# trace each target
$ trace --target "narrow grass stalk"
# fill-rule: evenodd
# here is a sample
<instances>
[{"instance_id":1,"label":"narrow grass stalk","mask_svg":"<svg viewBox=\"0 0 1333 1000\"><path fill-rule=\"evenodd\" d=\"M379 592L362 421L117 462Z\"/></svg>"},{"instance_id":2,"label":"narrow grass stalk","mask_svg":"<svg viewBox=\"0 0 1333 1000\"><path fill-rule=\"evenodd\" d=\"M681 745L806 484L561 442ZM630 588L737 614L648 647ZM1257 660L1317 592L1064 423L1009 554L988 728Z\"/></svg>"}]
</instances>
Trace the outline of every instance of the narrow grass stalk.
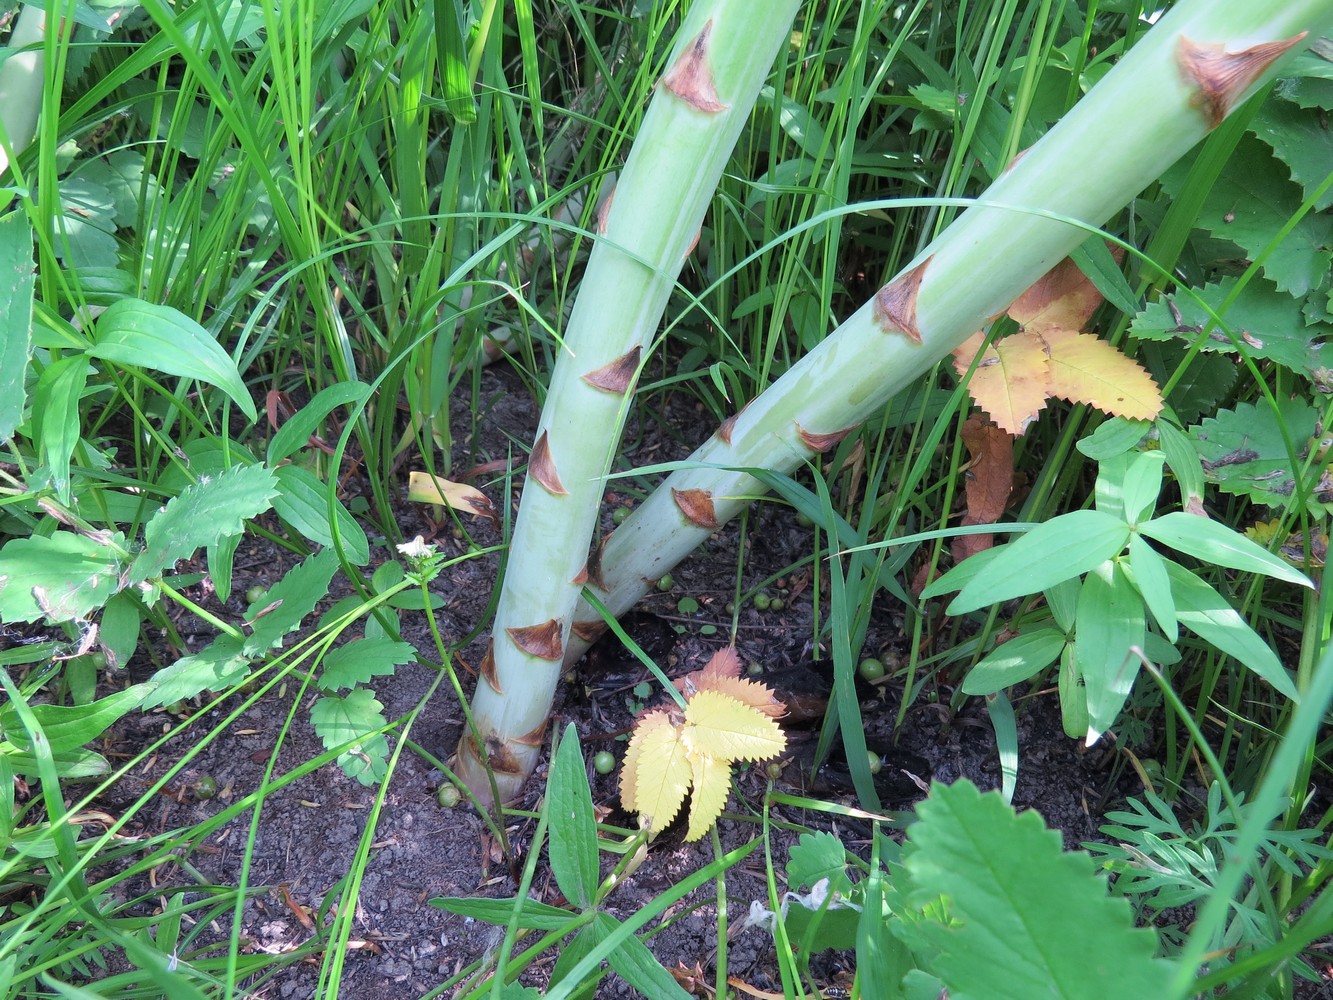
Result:
<instances>
[{"instance_id":1,"label":"narrow grass stalk","mask_svg":"<svg viewBox=\"0 0 1333 1000\"><path fill-rule=\"evenodd\" d=\"M607 608L617 617L634 605L648 587L767 488L747 468L789 472L837 444L904 387L919 378L1087 238L1089 229L1109 218L1205 136L1273 74L1275 61L1333 23L1333 0L1307 0L1279 5L1233 0L1185 0L1174 7L1071 112L1001 176L986 193L834 333L719 430L609 537L600 557L601 577L588 581ZM596 634L599 616L583 603L576 612L574 640L564 649L566 662L576 661Z\"/></svg>"},{"instance_id":2,"label":"narrow grass stalk","mask_svg":"<svg viewBox=\"0 0 1333 1000\"><path fill-rule=\"evenodd\" d=\"M715 187L779 48L787 39L799 0L778 0L758 6L746 0L717 0L692 5L603 219L560 350L530 460L493 634L472 705L485 749L466 736L459 745L458 773L480 795L490 795L485 763L493 767L502 799L515 798L535 764L570 632L574 607L584 581L597 578L596 565L584 568L605 482L646 346L656 333L679 271L692 248Z\"/></svg>"}]
</instances>

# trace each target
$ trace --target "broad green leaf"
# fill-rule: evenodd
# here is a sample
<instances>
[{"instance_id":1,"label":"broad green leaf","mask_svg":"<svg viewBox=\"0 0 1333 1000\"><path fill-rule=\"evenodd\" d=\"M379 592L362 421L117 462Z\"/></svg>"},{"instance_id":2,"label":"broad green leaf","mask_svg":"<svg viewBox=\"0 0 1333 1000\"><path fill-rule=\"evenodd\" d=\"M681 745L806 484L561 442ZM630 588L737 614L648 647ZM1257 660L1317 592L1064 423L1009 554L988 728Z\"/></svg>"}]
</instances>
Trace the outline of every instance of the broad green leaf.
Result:
<instances>
[{"instance_id":1,"label":"broad green leaf","mask_svg":"<svg viewBox=\"0 0 1333 1000\"><path fill-rule=\"evenodd\" d=\"M358 688L343 696L324 695L311 707L311 721L325 748L330 750L351 742L352 746L338 757L338 764L347 775L368 786L380 781L387 771L388 742L380 731L386 724L382 705L368 688Z\"/></svg>"},{"instance_id":2,"label":"broad green leaf","mask_svg":"<svg viewBox=\"0 0 1333 1000\"><path fill-rule=\"evenodd\" d=\"M1006 546L1002 545L972 554L932 581L923 589L920 596L922 600L931 599L947 593L961 590L969 583L992 561L1002 556Z\"/></svg>"},{"instance_id":3,"label":"broad green leaf","mask_svg":"<svg viewBox=\"0 0 1333 1000\"><path fill-rule=\"evenodd\" d=\"M1174 602L1164 559L1137 534L1130 538L1128 561L1132 583L1138 591L1144 603L1168 641L1174 643L1178 636L1178 624Z\"/></svg>"},{"instance_id":4,"label":"broad green leaf","mask_svg":"<svg viewBox=\"0 0 1333 1000\"><path fill-rule=\"evenodd\" d=\"M277 470L276 475L281 491L272 503L277 514L306 538L321 545L333 547L333 534L328 515L327 487L307 469L285 464ZM369 560L369 543L364 532L341 502L335 498L334 509L339 536L348 558L356 565L365 565Z\"/></svg>"},{"instance_id":5,"label":"broad green leaf","mask_svg":"<svg viewBox=\"0 0 1333 1000\"><path fill-rule=\"evenodd\" d=\"M691 752L730 761L757 761L770 759L786 748L786 737L773 719L729 696L713 690L702 690L689 700L685 711L686 725L682 740Z\"/></svg>"},{"instance_id":6,"label":"broad green leaf","mask_svg":"<svg viewBox=\"0 0 1333 1000\"><path fill-rule=\"evenodd\" d=\"M280 462L305 446L310 436L318 430L327 416L339 406L357 404L368 395L370 387L364 383L354 381L345 383L335 383L318 392L305 406L282 425L270 440L266 454L266 464L276 467Z\"/></svg>"},{"instance_id":7,"label":"broad green leaf","mask_svg":"<svg viewBox=\"0 0 1333 1000\"><path fill-rule=\"evenodd\" d=\"M118 249L113 197L104 185L81 174L71 174L62 178L58 183L59 210L53 220L57 230L54 236L54 251L68 268L80 271L85 268L114 268L118 262Z\"/></svg>"},{"instance_id":8,"label":"broad green leaf","mask_svg":"<svg viewBox=\"0 0 1333 1000\"><path fill-rule=\"evenodd\" d=\"M1126 899L1109 897L1105 881L1097 875L1086 854L1062 852L1060 834L1046 828L1035 810L1017 814L994 792L982 794L966 779L951 786L933 785L929 797L917 805L919 821L910 827L903 861L911 882L910 899L923 910L946 900L948 924L927 918L917 932L936 949L930 970L946 982L951 1000L1031 1000L1036 997L1066 1000L1104 1000L1112 983L1114 996L1168 998L1174 965L1154 956L1157 944L1153 931L1135 927L1133 911Z\"/></svg>"},{"instance_id":9,"label":"broad green leaf","mask_svg":"<svg viewBox=\"0 0 1333 1000\"><path fill-rule=\"evenodd\" d=\"M1073 739L1084 739L1087 733L1089 716L1086 691L1078 669L1074 643L1068 643L1061 654L1058 681L1058 691L1061 709L1062 726L1066 735Z\"/></svg>"},{"instance_id":10,"label":"broad green leaf","mask_svg":"<svg viewBox=\"0 0 1333 1000\"><path fill-rule=\"evenodd\" d=\"M145 171L143 154L135 150L120 149L105 155L99 156L80 164L79 175L99 185L109 193L113 207L112 218L119 227L132 227L141 219L140 204L151 213L163 192L160 180L150 171ZM81 284L85 274L80 271Z\"/></svg>"},{"instance_id":11,"label":"broad green leaf","mask_svg":"<svg viewBox=\"0 0 1333 1000\"><path fill-rule=\"evenodd\" d=\"M17 211L0 218L0 274L7 276L0 284L0 443L7 442L23 419L26 396L25 376L31 346L34 286L33 234L25 212Z\"/></svg>"},{"instance_id":12,"label":"broad green leaf","mask_svg":"<svg viewBox=\"0 0 1333 1000\"><path fill-rule=\"evenodd\" d=\"M1194 295L1178 294L1158 300L1138 314L1130 329L1132 335L1141 339L1176 340L1189 345L1198 344L1204 352L1221 352L1234 355L1241 351L1255 359L1268 359L1306 377L1323 362L1317 347L1320 330L1306 325L1299 300L1274 288L1271 283L1258 278L1251 280L1220 317L1225 325L1225 331L1212 317L1233 294L1238 279L1229 276L1216 284L1194 289Z\"/></svg>"},{"instance_id":13,"label":"broad green leaf","mask_svg":"<svg viewBox=\"0 0 1333 1000\"><path fill-rule=\"evenodd\" d=\"M125 537L119 533L110 536L106 543L71 532L58 531L49 537L34 535L10 540L0 550L0 620L7 623L34 622L43 617L52 623L85 618L94 609L101 606L120 589L119 577L125 555Z\"/></svg>"},{"instance_id":14,"label":"broad green leaf","mask_svg":"<svg viewBox=\"0 0 1333 1000\"><path fill-rule=\"evenodd\" d=\"M1145 517L1151 516L1156 505L1162 488L1164 456L1161 451L1148 451L1139 454L1131 461L1126 471L1122 489L1122 497L1127 521L1133 524Z\"/></svg>"},{"instance_id":15,"label":"broad green leaf","mask_svg":"<svg viewBox=\"0 0 1333 1000\"><path fill-rule=\"evenodd\" d=\"M1143 601L1116 562L1108 561L1088 574L1084 581L1078 604L1074 647L1078 670L1085 686L1089 717L1086 739L1089 746L1115 722L1136 678L1141 664L1138 656L1130 651L1132 646L1142 649L1145 643L1146 627Z\"/></svg>"},{"instance_id":16,"label":"broad green leaf","mask_svg":"<svg viewBox=\"0 0 1333 1000\"><path fill-rule=\"evenodd\" d=\"M551 768L546 799L548 818L550 863L560 890L569 901L585 909L593 904L599 881L599 863L598 842L591 792L575 726L571 722L565 730Z\"/></svg>"},{"instance_id":17,"label":"broad green leaf","mask_svg":"<svg viewBox=\"0 0 1333 1000\"><path fill-rule=\"evenodd\" d=\"M1017 726L1013 706L1002 690L985 696L987 709L995 739L1001 774L1001 796L1006 803L1012 803L1018 772L1019 759Z\"/></svg>"},{"instance_id":18,"label":"broad green leaf","mask_svg":"<svg viewBox=\"0 0 1333 1000\"><path fill-rule=\"evenodd\" d=\"M77 749L100 736L111 724L130 711L139 707L148 688L147 684L138 684L87 705L73 706L49 704L31 705L30 709L45 735L51 753L56 754ZM9 704L0 707L0 732L9 743L21 750L32 750L30 739L15 706Z\"/></svg>"},{"instance_id":19,"label":"broad green leaf","mask_svg":"<svg viewBox=\"0 0 1333 1000\"><path fill-rule=\"evenodd\" d=\"M1240 403L1232 410L1220 411L1189 430L1189 436L1200 458L1206 479L1218 485L1224 492L1245 496L1269 506L1284 509L1290 505L1297 485L1291 456L1282 432L1284 426L1297 453L1296 460L1314 434L1319 415L1307 401L1295 397L1278 399L1276 412L1265 401L1260 404ZM1333 510L1326 493L1321 501L1317 481L1307 482L1307 508L1319 516Z\"/></svg>"},{"instance_id":20,"label":"broad green leaf","mask_svg":"<svg viewBox=\"0 0 1333 1000\"><path fill-rule=\"evenodd\" d=\"M1308 587L1314 586L1303 574L1247 537L1209 518L1176 511L1141 524L1140 530L1144 535L1205 562L1246 572L1256 573Z\"/></svg>"},{"instance_id":21,"label":"broad green leaf","mask_svg":"<svg viewBox=\"0 0 1333 1000\"><path fill-rule=\"evenodd\" d=\"M561 947L550 980L550 986L555 986L567 978L569 971L591 952L603 937L599 924L594 920L585 926ZM570 1000L591 1000L602 975L594 975L587 979L579 990L571 994Z\"/></svg>"},{"instance_id":22,"label":"broad green leaf","mask_svg":"<svg viewBox=\"0 0 1333 1000\"><path fill-rule=\"evenodd\" d=\"M687 993L637 936L631 935L610 952L606 959L612 968L628 985L642 996L665 1000L692 1000L691 994ZM619 928L619 922L605 912L598 912L596 920L603 938Z\"/></svg>"},{"instance_id":23,"label":"broad green leaf","mask_svg":"<svg viewBox=\"0 0 1333 1000\"><path fill-rule=\"evenodd\" d=\"M100 776L110 772L110 763L100 754L86 749L81 748L54 754L53 761L57 774L63 778L73 780ZM9 767L13 773L34 777L40 776L36 756L28 752L13 749L0 742L0 764Z\"/></svg>"},{"instance_id":24,"label":"broad green leaf","mask_svg":"<svg viewBox=\"0 0 1333 1000\"><path fill-rule=\"evenodd\" d=\"M1151 427L1151 422L1142 420L1134 420L1121 416L1116 416L1102 422L1090 436L1080 440L1076 446L1080 452L1089 458L1098 462L1124 454L1137 447Z\"/></svg>"},{"instance_id":25,"label":"broad green leaf","mask_svg":"<svg viewBox=\"0 0 1333 1000\"><path fill-rule=\"evenodd\" d=\"M208 546L206 556L209 576L213 584L218 601L225 603L230 597L232 584L234 556L242 537L239 533L219 539Z\"/></svg>"},{"instance_id":26,"label":"broad green leaf","mask_svg":"<svg viewBox=\"0 0 1333 1000\"><path fill-rule=\"evenodd\" d=\"M51 363L38 380L33 393L34 422L39 426L40 456L50 470L50 482L62 503L71 503L70 459L80 437L80 401L87 382L88 362L84 355L76 354Z\"/></svg>"},{"instance_id":27,"label":"broad green leaf","mask_svg":"<svg viewBox=\"0 0 1333 1000\"><path fill-rule=\"evenodd\" d=\"M153 369L177 376L196 379L222 389L251 421L257 420L257 412L234 361L207 330L176 309L133 298L117 300L97 319L96 340L88 354L120 364Z\"/></svg>"},{"instance_id":28,"label":"broad green leaf","mask_svg":"<svg viewBox=\"0 0 1333 1000\"><path fill-rule=\"evenodd\" d=\"M970 695L982 695L991 694L1030 678L1056 661L1067 640L1064 632L1051 628L1043 628L1021 634L996 647L969 672L962 686L963 693Z\"/></svg>"},{"instance_id":29,"label":"broad green leaf","mask_svg":"<svg viewBox=\"0 0 1333 1000\"><path fill-rule=\"evenodd\" d=\"M1129 521L1125 510L1123 493L1126 475L1133 457L1127 453L1105 459L1100 462L1094 488L1094 500L1096 510L1121 520Z\"/></svg>"},{"instance_id":30,"label":"broad green leaf","mask_svg":"<svg viewBox=\"0 0 1333 1000\"><path fill-rule=\"evenodd\" d=\"M1191 441L1182 430L1169 421L1163 419L1156 422L1159 441L1167 465L1175 476L1180 489L1182 502L1187 506L1193 501L1201 501L1204 487L1204 474L1199 454Z\"/></svg>"},{"instance_id":31,"label":"broad green leaf","mask_svg":"<svg viewBox=\"0 0 1333 1000\"><path fill-rule=\"evenodd\" d=\"M1171 583L1180 622L1224 653L1233 657L1270 684L1273 688L1293 701L1299 701L1299 695L1287 672L1272 650L1216 590L1197 576L1175 563L1167 560L1166 567Z\"/></svg>"},{"instance_id":32,"label":"broad green leaf","mask_svg":"<svg viewBox=\"0 0 1333 1000\"><path fill-rule=\"evenodd\" d=\"M1067 634L1072 633L1074 628L1077 602L1080 589L1080 579L1072 578L1044 589L1044 594L1047 604L1058 627Z\"/></svg>"},{"instance_id":33,"label":"broad green leaf","mask_svg":"<svg viewBox=\"0 0 1333 1000\"><path fill-rule=\"evenodd\" d=\"M856 973L861 997L883 1000L907 1000L902 988L903 977L916 965L908 948L891 933L891 920L886 919L884 911L884 871L875 866L863 882L863 908L857 923L855 943L857 968ZM936 1000L940 995L938 989L929 998Z\"/></svg>"},{"instance_id":34,"label":"broad green leaf","mask_svg":"<svg viewBox=\"0 0 1333 1000\"><path fill-rule=\"evenodd\" d=\"M396 666L414 661L416 652L411 644L381 637L356 639L332 650L323 658L317 684L324 692L334 692L343 687L349 688L369 681L374 676L392 676Z\"/></svg>"},{"instance_id":35,"label":"broad green leaf","mask_svg":"<svg viewBox=\"0 0 1333 1000\"><path fill-rule=\"evenodd\" d=\"M253 630L243 645L247 656L257 656L281 643L283 637L300 626L305 616L311 613L320 601L327 597L331 580L339 565L336 555L330 548L307 558L287 572L279 582L270 588L258 604L247 609L247 620Z\"/></svg>"},{"instance_id":36,"label":"broad green leaf","mask_svg":"<svg viewBox=\"0 0 1333 1000\"><path fill-rule=\"evenodd\" d=\"M192 698L206 691L222 691L242 682L250 672L252 659L241 652L241 644L231 636L223 635L195 654L181 658L169 665L156 671L149 680L150 690L142 702L145 710Z\"/></svg>"},{"instance_id":37,"label":"broad green leaf","mask_svg":"<svg viewBox=\"0 0 1333 1000\"><path fill-rule=\"evenodd\" d=\"M171 500L150 519L145 529L145 548L133 562L129 578L131 583L147 580L174 566L177 561L191 555L199 548L215 544L223 538L240 533L244 530L244 521L267 510L278 491L272 471L262 465L239 466L214 478L205 477Z\"/></svg>"},{"instance_id":38,"label":"broad green leaf","mask_svg":"<svg viewBox=\"0 0 1333 1000\"><path fill-rule=\"evenodd\" d=\"M517 898L495 899L475 897L438 897L428 900L430 906L497 926L506 926L513 915ZM521 928L540 930L557 930L567 927L576 919L577 914L531 899L522 899L523 907L519 922Z\"/></svg>"},{"instance_id":39,"label":"broad green leaf","mask_svg":"<svg viewBox=\"0 0 1333 1000\"><path fill-rule=\"evenodd\" d=\"M955 615L1043 590L1087 572L1122 551L1131 531L1123 520L1098 511L1080 510L1054 518L995 551L1002 553L991 560L962 590L946 610Z\"/></svg>"}]
</instances>

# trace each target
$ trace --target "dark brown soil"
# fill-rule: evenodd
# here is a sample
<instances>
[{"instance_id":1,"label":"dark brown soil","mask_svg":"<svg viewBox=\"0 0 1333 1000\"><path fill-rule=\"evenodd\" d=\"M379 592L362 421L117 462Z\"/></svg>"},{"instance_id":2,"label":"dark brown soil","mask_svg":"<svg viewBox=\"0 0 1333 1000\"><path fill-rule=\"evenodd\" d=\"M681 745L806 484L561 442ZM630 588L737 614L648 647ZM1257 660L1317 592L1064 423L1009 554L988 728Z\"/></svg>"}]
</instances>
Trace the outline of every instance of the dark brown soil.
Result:
<instances>
[{"instance_id":1,"label":"dark brown soil","mask_svg":"<svg viewBox=\"0 0 1333 1000\"><path fill-rule=\"evenodd\" d=\"M509 836L520 852L512 869L496 852L479 817L467 807L441 808L434 797L442 775L417 753L404 748L375 815L376 788L363 787L330 763L266 798L257 819L247 811L214 833L188 857L189 866L215 885L236 885L244 869L248 886L268 888L248 902L240 925L247 949L282 953L310 940L321 903L355 906L353 942L341 983L343 995L371 1000L420 997L500 943L500 932L429 906L439 896L510 896L536 824L523 816L510 819ZM221 787L215 800L163 795L129 833L158 833L195 824L258 788L272 759L275 777L322 753L296 679L251 707L194 758L176 786L208 773ZM985 708L970 702L951 714L948 690L920 699L897 734L891 731L901 691L865 689L863 704L868 740L892 752L882 777L886 809L907 809L922 794L903 772L947 783L966 776L983 788L999 787L999 766ZM1106 804L1136 790L1115 764L1114 751L1083 752L1062 734L1053 693L1018 705L1022 757L1015 806L1038 809L1072 847L1096 836ZM729 639L730 617L723 608L735 590L739 530L731 526L678 570L673 593L656 593L625 621L630 632L672 674L696 668ZM555 705L559 723L576 723L587 759L597 750L624 748L615 738L631 725L631 688L648 674L610 641L594 649ZM787 607L779 613L744 610L736 642L743 657L774 672L791 671L818 697L831 669L813 650L811 592L792 576ZM476 436L460 410L455 470L503 457L532 434L536 412L517 378L499 367L482 375ZM712 885L674 907L649 945L665 966L702 967L710 985L717 945L716 895ZM609 897L609 912L622 918L713 859L712 843L687 844L671 830L653 845L648 861ZM809 538L786 507L767 503L751 519L742 577L747 587L789 566L808 552ZM492 556L459 563L434 585L445 601L439 623L450 643L482 626L498 563ZM781 992L772 940L764 931L750 928L729 940L728 971L755 989ZM113 814L134 800L214 726L233 701L211 710L101 805ZM411 729L411 740L443 759L460 737L460 710L445 684ZM754 839L765 783L761 771L744 773L719 833L728 850ZM792 731L792 755L779 786L799 789L812 779L818 794L856 804L832 773L808 778L818 720ZM411 665L372 685L391 719L413 710L435 677L430 669ZM761 851L727 875L728 916L733 928L767 892ZM253 582L273 583L285 568L282 553L248 540L237 558L237 594ZM283 969L253 995L286 999L313 996L321 969L318 958ZM111 749L133 754L175 720L160 714L127 718L112 734ZM886 602L878 609L865 647L869 653L904 648L900 613ZM448 552L461 553L467 543L405 504L401 526L405 535L432 534ZM850 958L833 954L815 963L814 975L829 990L850 984ZM689 447L650 431L641 436L654 461L682 457ZM343 883L361 841L369 842L369 861L353 902ZM618 806L615 779L588 769L595 801L611 810ZM405 637L426 651L434 648L420 613L403 613ZM671 400L667 422L706 423L691 404ZM777 814L792 823L828 828L828 817L782 807ZM534 884L535 897L558 904L560 896L542 864ZM195 885L182 868L154 872L155 886ZM612 975L596 993L605 1000L636 995ZM540 958L524 981L540 987L556 956ZM834 830L853 847L869 830L841 821ZM469 527L482 546L499 541L494 527L479 521ZM780 880L791 835L782 834L773 853ZM681 615L677 602L686 595L698 600L700 611ZM461 651L460 662L478 663L481 640ZM542 782L532 782L529 807L537 807ZM243 608L235 597L224 611L235 620ZM245 851L252 819L257 824L252 851ZM374 561L395 557L380 547ZM610 822L629 821L614 810Z\"/></svg>"}]
</instances>

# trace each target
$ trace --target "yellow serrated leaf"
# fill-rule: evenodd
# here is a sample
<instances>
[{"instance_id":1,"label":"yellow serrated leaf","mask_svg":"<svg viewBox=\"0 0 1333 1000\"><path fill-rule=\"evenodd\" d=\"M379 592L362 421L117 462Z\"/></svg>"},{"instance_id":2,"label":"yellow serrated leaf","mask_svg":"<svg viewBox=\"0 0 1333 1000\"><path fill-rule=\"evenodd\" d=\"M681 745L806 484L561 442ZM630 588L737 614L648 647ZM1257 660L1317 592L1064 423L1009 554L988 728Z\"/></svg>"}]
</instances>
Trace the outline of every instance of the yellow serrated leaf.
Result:
<instances>
[{"instance_id":1,"label":"yellow serrated leaf","mask_svg":"<svg viewBox=\"0 0 1333 1000\"><path fill-rule=\"evenodd\" d=\"M775 722L758 710L743 704L734 698L716 691L701 691L688 702L685 712L686 723L682 735L682 741L690 752L713 757L726 761L745 760L753 761L770 759L782 752L786 745L786 736Z\"/></svg>"},{"instance_id":2,"label":"yellow serrated leaf","mask_svg":"<svg viewBox=\"0 0 1333 1000\"><path fill-rule=\"evenodd\" d=\"M680 728L673 724L666 712L652 712L640 722L632 741L639 744L635 757L632 790L635 811L639 812L652 833L660 832L674 819L689 790L691 782L691 767Z\"/></svg>"},{"instance_id":3,"label":"yellow serrated leaf","mask_svg":"<svg viewBox=\"0 0 1333 1000\"><path fill-rule=\"evenodd\" d=\"M1163 405L1160 391L1150 375L1139 365L1108 343L1093 335L1069 330L1046 330L1042 335L1050 355L1050 394L1078 403L1087 403L1112 414L1132 419L1150 420L1157 416Z\"/></svg>"},{"instance_id":4,"label":"yellow serrated leaf","mask_svg":"<svg viewBox=\"0 0 1333 1000\"><path fill-rule=\"evenodd\" d=\"M1001 429L1020 436L1044 408L1048 395L1049 363L1043 343L1035 334L1015 333L986 348L967 386L973 399ZM982 342L977 334L954 352L955 368L961 376L966 373Z\"/></svg>"},{"instance_id":5,"label":"yellow serrated leaf","mask_svg":"<svg viewBox=\"0 0 1333 1000\"><path fill-rule=\"evenodd\" d=\"M779 718L786 713L786 706L778 700L772 689L753 680L722 676L714 676L700 679L697 689L715 691L733 698L745 705L758 710L770 718Z\"/></svg>"},{"instance_id":6,"label":"yellow serrated leaf","mask_svg":"<svg viewBox=\"0 0 1333 1000\"><path fill-rule=\"evenodd\" d=\"M686 841L694 841L700 839L714 823L724 808L730 788L730 765L725 761L702 754L691 754L689 758L691 766L694 789L691 804Z\"/></svg>"},{"instance_id":7,"label":"yellow serrated leaf","mask_svg":"<svg viewBox=\"0 0 1333 1000\"><path fill-rule=\"evenodd\" d=\"M461 511L493 519L497 516L494 507L486 495L476 488L418 471L413 471L409 473L408 500L415 502L442 505Z\"/></svg>"}]
</instances>

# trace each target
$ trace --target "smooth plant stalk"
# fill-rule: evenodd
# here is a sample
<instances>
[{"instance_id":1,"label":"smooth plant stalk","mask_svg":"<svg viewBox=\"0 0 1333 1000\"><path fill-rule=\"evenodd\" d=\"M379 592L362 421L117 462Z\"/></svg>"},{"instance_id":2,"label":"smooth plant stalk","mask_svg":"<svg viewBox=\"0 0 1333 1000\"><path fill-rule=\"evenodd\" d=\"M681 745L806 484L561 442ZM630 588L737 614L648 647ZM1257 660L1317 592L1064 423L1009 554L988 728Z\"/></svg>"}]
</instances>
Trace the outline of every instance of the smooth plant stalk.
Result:
<instances>
[{"instance_id":1,"label":"smooth plant stalk","mask_svg":"<svg viewBox=\"0 0 1333 1000\"><path fill-rule=\"evenodd\" d=\"M4 174L11 162L11 157L17 157L33 141L42 105L44 54L41 48L28 48L40 44L45 36L47 11L33 4L26 4L18 14L7 46L11 54L0 63L0 174Z\"/></svg>"},{"instance_id":2,"label":"smooth plant stalk","mask_svg":"<svg viewBox=\"0 0 1333 1000\"><path fill-rule=\"evenodd\" d=\"M745 468L787 473L832 447L908 385L922 376L1088 237L1087 229L1109 218L1205 136L1273 74L1275 61L1333 23L1333 0L1307 0L1278 4L1236 0L1185 0L1172 8L1089 94L999 178L984 195L834 333L716 432L688 461L693 467L674 472L605 542L594 592L616 617L626 612L647 590L647 581L659 578L767 488ZM583 602L576 613L575 638L565 649L566 663L577 661L595 635L600 616Z\"/></svg>"},{"instance_id":3,"label":"smooth plant stalk","mask_svg":"<svg viewBox=\"0 0 1333 1000\"><path fill-rule=\"evenodd\" d=\"M780 47L787 41L799 0L714 0L692 4L612 197L599 222L598 234L561 347L530 459L492 639L472 703L483 746L466 734L460 743L456 770L479 796L489 796L488 762L505 801L517 796L536 762L582 585L599 573L587 556L609 470L645 350L656 333L680 269L692 249L722 171Z\"/></svg>"}]
</instances>

